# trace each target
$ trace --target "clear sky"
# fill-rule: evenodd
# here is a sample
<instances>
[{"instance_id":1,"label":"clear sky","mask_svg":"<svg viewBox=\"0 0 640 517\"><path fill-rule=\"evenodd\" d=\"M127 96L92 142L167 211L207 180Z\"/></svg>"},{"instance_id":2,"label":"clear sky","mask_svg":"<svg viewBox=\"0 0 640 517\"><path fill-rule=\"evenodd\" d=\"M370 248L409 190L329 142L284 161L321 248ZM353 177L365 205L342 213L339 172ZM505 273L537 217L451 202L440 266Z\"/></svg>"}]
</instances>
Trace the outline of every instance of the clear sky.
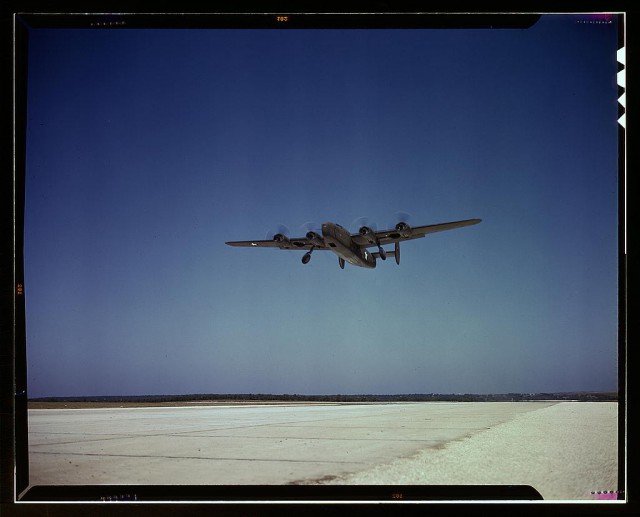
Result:
<instances>
[{"instance_id":1,"label":"clear sky","mask_svg":"<svg viewBox=\"0 0 640 517\"><path fill-rule=\"evenodd\" d=\"M545 16L529 30L82 30L42 29L30 30L25 235L25 280L29 397L52 396L229 393L350 394L526 392L617 389L617 303L618 205L616 22L606 25L580 24L571 16ZM341 271L335 254L317 251L308 265L301 264L302 252L227 247L224 241L259 239L283 224L300 237L303 223L333 221L351 229L354 219L365 216L385 228L398 210L410 213L414 226L481 217L480 225L435 234L403 244L400 267L391 259L370 270L348 265Z\"/></svg>"}]
</instances>

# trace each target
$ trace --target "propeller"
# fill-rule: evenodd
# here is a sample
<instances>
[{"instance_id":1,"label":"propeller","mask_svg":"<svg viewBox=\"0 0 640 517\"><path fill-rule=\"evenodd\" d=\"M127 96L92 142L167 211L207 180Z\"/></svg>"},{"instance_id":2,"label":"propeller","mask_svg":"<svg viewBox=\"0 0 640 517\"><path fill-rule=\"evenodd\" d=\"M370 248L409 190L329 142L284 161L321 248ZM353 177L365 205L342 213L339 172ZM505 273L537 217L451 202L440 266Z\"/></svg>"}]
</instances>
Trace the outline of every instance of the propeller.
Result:
<instances>
[{"instance_id":1,"label":"propeller","mask_svg":"<svg viewBox=\"0 0 640 517\"><path fill-rule=\"evenodd\" d=\"M351 226L353 233L357 233L361 227L365 226L369 228L375 232L377 229L377 224L368 217L366 216L362 216L357 218L352 221Z\"/></svg>"},{"instance_id":2,"label":"propeller","mask_svg":"<svg viewBox=\"0 0 640 517\"><path fill-rule=\"evenodd\" d=\"M284 225L281 224L277 226L275 230L271 230L267 231L265 238L267 240L273 240L275 236L276 235L281 234L279 235L289 236L290 232L288 228Z\"/></svg>"},{"instance_id":3,"label":"propeller","mask_svg":"<svg viewBox=\"0 0 640 517\"><path fill-rule=\"evenodd\" d=\"M300 230L304 231L305 236L308 232L313 232L320 236L322 236L322 225L313 221L309 221L300 226Z\"/></svg>"},{"instance_id":4,"label":"propeller","mask_svg":"<svg viewBox=\"0 0 640 517\"><path fill-rule=\"evenodd\" d=\"M394 228L397 223L403 222L408 224L411 219L411 214L407 212L400 211L396 211L394 214L394 219L390 225L390 228Z\"/></svg>"}]
</instances>

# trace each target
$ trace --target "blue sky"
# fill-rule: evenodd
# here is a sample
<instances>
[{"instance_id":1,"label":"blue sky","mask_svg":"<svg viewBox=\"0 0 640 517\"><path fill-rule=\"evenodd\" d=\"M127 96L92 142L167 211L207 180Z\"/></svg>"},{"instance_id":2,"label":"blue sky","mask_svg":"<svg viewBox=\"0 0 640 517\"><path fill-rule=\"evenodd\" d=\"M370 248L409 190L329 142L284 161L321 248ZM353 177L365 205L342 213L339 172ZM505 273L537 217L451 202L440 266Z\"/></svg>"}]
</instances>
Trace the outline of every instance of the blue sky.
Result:
<instances>
[{"instance_id":1,"label":"blue sky","mask_svg":"<svg viewBox=\"0 0 640 517\"><path fill-rule=\"evenodd\" d=\"M570 16L545 16L529 30L81 30L39 29L30 31L25 234L25 279L29 396L213 393L464 393L614 390L617 386L617 150L616 25L583 25ZM393 222L396 211L408 212L414 225L481 217L481 225L439 233L403 245L401 266L389 259L372 271L348 266L341 270L333 253L317 251L308 265L301 264L302 252L227 247L224 241L262 238L282 224L301 236L303 223L333 221L347 227L364 215L382 228Z\"/></svg>"}]
</instances>

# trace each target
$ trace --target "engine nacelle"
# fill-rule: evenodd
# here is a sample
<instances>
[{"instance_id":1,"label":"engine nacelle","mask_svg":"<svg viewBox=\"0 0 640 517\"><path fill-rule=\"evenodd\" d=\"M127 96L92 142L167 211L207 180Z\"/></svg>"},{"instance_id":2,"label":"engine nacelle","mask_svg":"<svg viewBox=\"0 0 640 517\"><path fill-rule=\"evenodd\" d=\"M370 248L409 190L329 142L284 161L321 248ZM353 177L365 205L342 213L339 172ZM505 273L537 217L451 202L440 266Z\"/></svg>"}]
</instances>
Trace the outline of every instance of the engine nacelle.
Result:
<instances>
[{"instance_id":1,"label":"engine nacelle","mask_svg":"<svg viewBox=\"0 0 640 517\"><path fill-rule=\"evenodd\" d=\"M395 227L398 232L404 237L409 237L411 234L411 227L405 222L398 222Z\"/></svg>"},{"instance_id":2,"label":"engine nacelle","mask_svg":"<svg viewBox=\"0 0 640 517\"><path fill-rule=\"evenodd\" d=\"M311 241L314 245L319 246L324 246L324 243L325 244L323 239L320 235L315 232L311 231L310 231L306 234L306 238Z\"/></svg>"},{"instance_id":3,"label":"engine nacelle","mask_svg":"<svg viewBox=\"0 0 640 517\"><path fill-rule=\"evenodd\" d=\"M362 226L359 230L359 234L365 237L370 243L374 243L376 242L376 238L375 233L372 229L366 226Z\"/></svg>"},{"instance_id":4,"label":"engine nacelle","mask_svg":"<svg viewBox=\"0 0 640 517\"><path fill-rule=\"evenodd\" d=\"M273 240L280 243L286 244L290 244L290 240L289 239L286 235L279 233L274 235Z\"/></svg>"}]
</instances>

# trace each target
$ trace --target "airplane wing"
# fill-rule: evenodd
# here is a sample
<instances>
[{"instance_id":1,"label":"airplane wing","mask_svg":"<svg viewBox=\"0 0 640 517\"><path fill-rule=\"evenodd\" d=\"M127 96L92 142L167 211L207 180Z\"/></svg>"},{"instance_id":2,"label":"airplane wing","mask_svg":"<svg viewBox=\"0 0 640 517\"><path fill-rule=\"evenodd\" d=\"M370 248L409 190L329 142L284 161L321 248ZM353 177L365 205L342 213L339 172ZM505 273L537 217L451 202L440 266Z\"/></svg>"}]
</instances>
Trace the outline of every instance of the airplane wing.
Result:
<instances>
[{"instance_id":1,"label":"airplane wing","mask_svg":"<svg viewBox=\"0 0 640 517\"><path fill-rule=\"evenodd\" d=\"M468 220L456 221L431 225L412 227L407 226L403 229L394 228L389 230L376 231L375 236L381 245L415 239L424 237L428 234L477 224L481 222L481 219L470 219ZM376 246L375 242L371 242L370 235L362 235L358 233L352 235L353 242L360 246L369 247Z\"/></svg>"},{"instance_id":2,"label":"airplane wing","mask_svg":"<svg viewBox=\"0 0 640 517\"><path fill-rule=\"evenodd\" d=\"M300 238L295 238L289 239L285 238L281 240L264 240L242 241L236 241L226 242L227 245L241 247L269 247L283 249L306 249L310 250L313 246L314 250L328 249L326 246L315 243L305 237Z\"/></svg>"}]
</instances>

